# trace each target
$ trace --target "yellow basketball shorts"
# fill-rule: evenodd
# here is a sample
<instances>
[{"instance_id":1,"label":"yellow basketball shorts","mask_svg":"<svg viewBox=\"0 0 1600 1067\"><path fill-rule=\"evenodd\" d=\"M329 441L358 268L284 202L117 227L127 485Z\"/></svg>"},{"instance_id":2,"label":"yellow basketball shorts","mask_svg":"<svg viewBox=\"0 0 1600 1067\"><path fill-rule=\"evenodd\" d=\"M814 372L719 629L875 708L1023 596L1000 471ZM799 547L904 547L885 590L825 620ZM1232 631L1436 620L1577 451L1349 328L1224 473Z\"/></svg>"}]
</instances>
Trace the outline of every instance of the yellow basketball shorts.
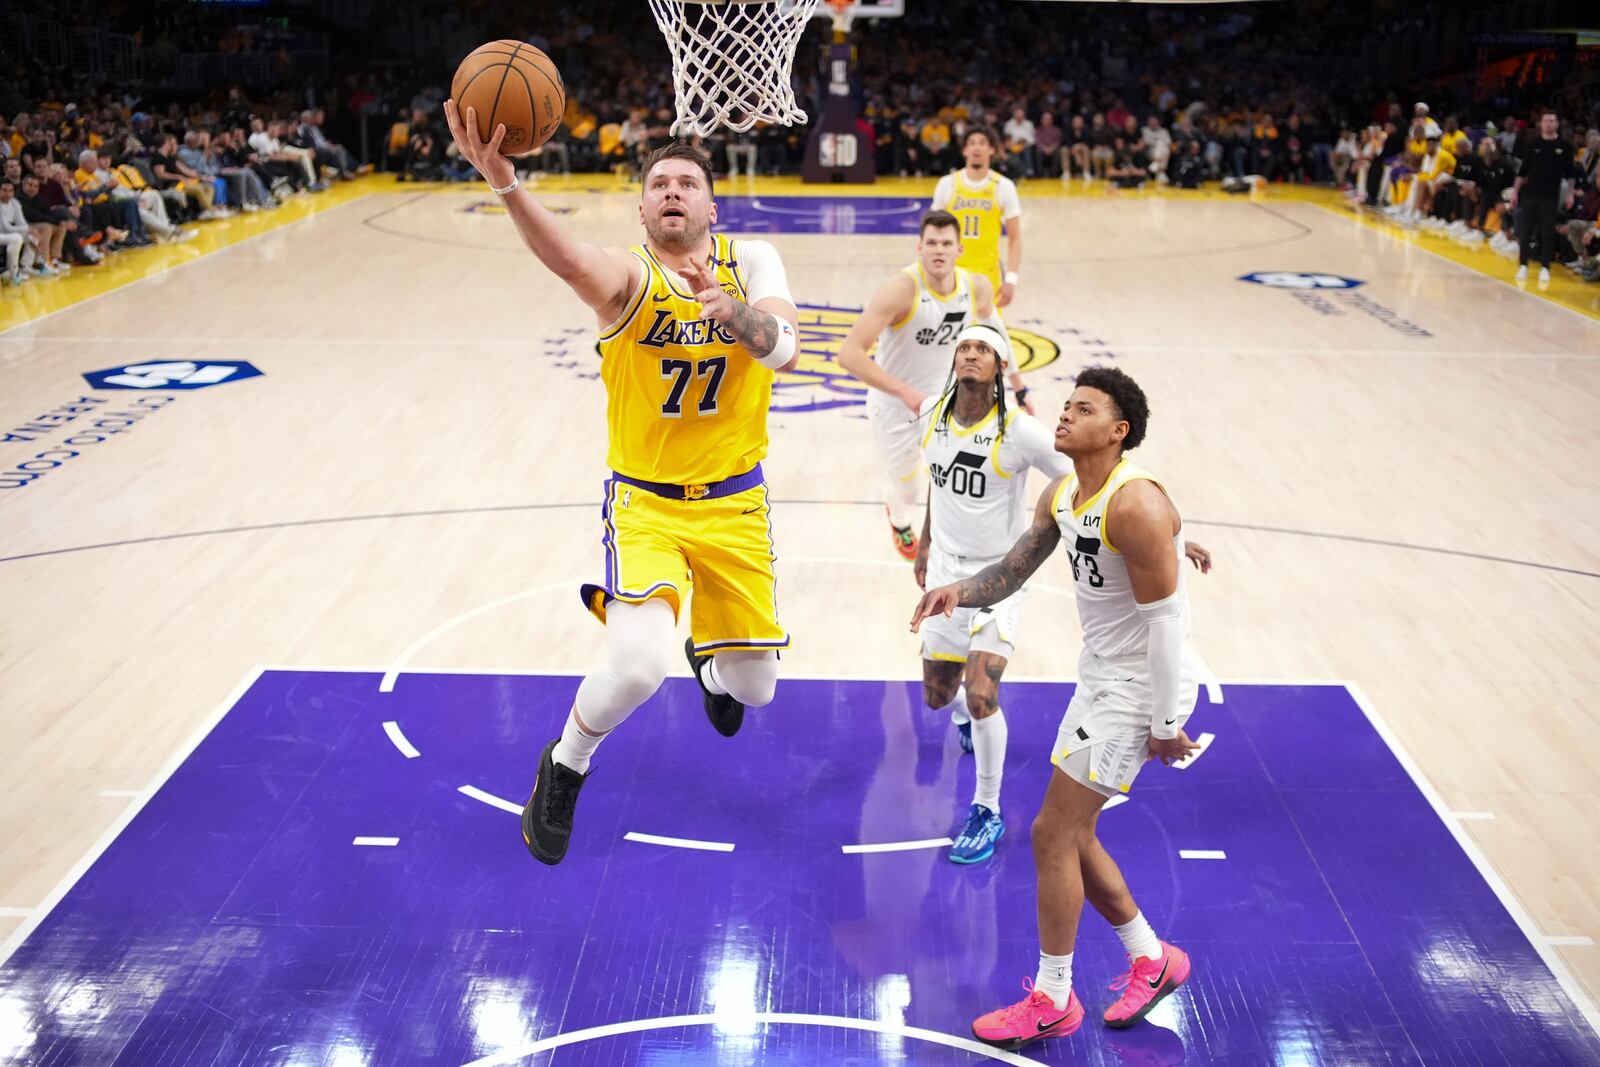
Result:
<instances>
[{"instance_id":1,"label":"yellow basketball shorts","mask_svg":"<svg viewBox=\"0 0 1600 1067\"><path fill-rule=\"evenodd\" d=\"M767 486L760 483L726 496L696 499L677 499L613 478L607 480L603 509L605 581L582 586L585 606L603 622L609 601L636 603L659 597L669 602L679 617L685 600L689 602L691 635L696 652L781 650L791 643L777 616L775 561Z\"/></svg>"}]
</instances>

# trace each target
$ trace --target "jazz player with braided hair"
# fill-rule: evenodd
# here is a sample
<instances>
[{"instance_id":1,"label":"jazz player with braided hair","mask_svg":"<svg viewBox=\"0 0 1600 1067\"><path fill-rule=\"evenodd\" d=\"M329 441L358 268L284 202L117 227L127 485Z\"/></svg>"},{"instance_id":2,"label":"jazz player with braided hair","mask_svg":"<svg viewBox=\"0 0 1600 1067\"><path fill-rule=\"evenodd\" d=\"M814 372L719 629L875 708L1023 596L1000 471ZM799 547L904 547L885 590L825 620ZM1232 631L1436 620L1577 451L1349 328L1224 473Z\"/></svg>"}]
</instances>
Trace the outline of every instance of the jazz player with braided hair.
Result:
<instances>
[{"instance_id":1,"label":"jazz player with braided hair","mask_svg":"<svg viewBox=\"0 0 1600 1067\"><path fill-rule=\"evenodd\" d=\"M1025 486L1028 470L1038 468L1054 480L1072 472L1071 461L1056 452L1048 430L1027 413L1007 408L1004 375L1010 360L1010 343L1003 327L987 324L967 325L956 338L951 387L920 406L921 450L931 476L928 506L914 564L918 586L942 585L970 577L1000 557L1000 548L1013 542L1026 524ZM1000 793L1008 730L997 692L1007 663L1013 653L1025 589L1020 589L993 606L964 608L929 618L922 630L923 690L927 707L950 710L961 731L963 749L975 753L976 789L948 856L953 863L972 864L990 858L1006 827L1001 816Z\"/></svg>"},{"instance_id":2,"label":"jazz player with braided hair","mask_svg":"<svg viewBox=\"0 0 1600 1067\"><path fill-rule=\"evenodd\" d=\"M713 726L726 737L738 732L746 706L770 703L777 679L777 651L790 642L776 615L773 546L767 492L760 464L768 449L767 419L773 376L797 363L797 314L781 260L770 244L710 233L717 216L711 167L703 154L685 143L668 143L644 160L640 217L646 240L630 249L604 248L579 241L517 181L511 160L499 154L506 127L498 124L488 144L480 139L474 108L459 114L454 101L445 101L446 117L461 152L501 198L525 245L596 314L612 468L603 504L605 578L583 588L585 606L606 624L606 659L580 685L560 736L545 747L522 822L524 843L537 860L554 865L566 855L576 804L592 755L603 738L658 689L670 666L674 626L687 598L692 632L685 649Z\"/></svg>"},{"instance_id":3,"label":"jazz player with braided hair","mask_svg":"<svg viewBox=\"0 0 1600 1067\"><path fill-rule=\"evenodd\" d=\"M1072 988L1072 955L1085 898L1113 925L1129 956L1131 969L1111 986L1123 993L1102 1015L1108 1027L1130 1027L1189 978L1192 964L1185 952L1159 939L1135 903L1122 874L1095 834L1100 809L1110 797L1126 791L1148 758L1169 764L1197 750L1183 728L1194 707L1201 667L1186 645L1189 615L1182 563L1186 550L1180 516L1162 484L1124 457L1144 439L1149 410L1144 394L1130 377L1115 368L1093 367L1081 372L1055 430L1055 448L1072 460L1074 472L1053 482L1040 499L1032 523L1004 558L964 580L928 591L916 606L910 628L959 609L992 606L1015 594L1060 543L1069 553L1084 640L1077 685L1050 755L1054 766L1043 805L1032 827L1041 949L1036 978L1024 981L1025 999L975 1020L975 1037L1008 1050L1048 1037L1073 1033L1084 1021L1084 1008Z\"/></svg>"}]
</instances>

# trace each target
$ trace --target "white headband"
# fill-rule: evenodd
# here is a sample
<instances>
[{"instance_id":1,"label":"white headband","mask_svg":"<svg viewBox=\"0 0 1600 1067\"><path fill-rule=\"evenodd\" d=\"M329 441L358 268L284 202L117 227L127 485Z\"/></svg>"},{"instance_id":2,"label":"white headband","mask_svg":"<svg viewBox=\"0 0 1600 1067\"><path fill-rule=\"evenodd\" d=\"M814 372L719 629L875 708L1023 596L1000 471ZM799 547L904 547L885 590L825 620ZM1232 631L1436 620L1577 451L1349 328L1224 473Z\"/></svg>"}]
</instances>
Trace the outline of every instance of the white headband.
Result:
<instances>
[{"instance_id":1,"label":"white headband","mask_svg":"<svg viewBox=\"0 0 1600 1067\"><path fill-rule=\"evenodd\" d=\"M957 350L963 342L970 340L981 342L997 352L1003 368L1010 365L1012 353L1008 336L1003 332L990 325L979 323L971 323L962 329L956 340Z\"/></svg>"}]
</instances>

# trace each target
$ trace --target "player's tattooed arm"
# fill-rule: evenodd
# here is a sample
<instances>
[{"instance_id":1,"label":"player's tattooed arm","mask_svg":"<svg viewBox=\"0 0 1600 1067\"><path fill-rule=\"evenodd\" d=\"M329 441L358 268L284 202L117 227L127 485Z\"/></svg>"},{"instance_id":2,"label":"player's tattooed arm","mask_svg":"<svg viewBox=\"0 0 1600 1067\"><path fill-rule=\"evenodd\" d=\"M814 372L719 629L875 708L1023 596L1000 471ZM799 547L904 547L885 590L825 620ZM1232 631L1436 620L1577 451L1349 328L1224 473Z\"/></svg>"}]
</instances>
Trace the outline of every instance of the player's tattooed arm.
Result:
<instances>
[{"instance_id":1,"label":"player's tattooed arm","mask_svg":"<svg viewBox=\"0 0 1600 1067\"><path fill-rule=\"evenodd\" d=\"M777 347L779 333L779 325L776 316L759 310L741 301L730 299L732 308L728 318L723 323L723 327L730 333L751 353L757 357L768 355Z\"/></svg>"},{"instance_id":2,"label":"player's tattooed arm","mask_svg":"<svg viewBox=\"0 0 1600 1067\"><path fill-rule=\"evenodd\" d=\"M1060 532L1052 514L1042 518L1036 517L1034 523L1003 558L972 577L957 583L960 607L985 607L998 603L1019 590L1048 557L1060 542Z\"/></svg>"}]
</instances>

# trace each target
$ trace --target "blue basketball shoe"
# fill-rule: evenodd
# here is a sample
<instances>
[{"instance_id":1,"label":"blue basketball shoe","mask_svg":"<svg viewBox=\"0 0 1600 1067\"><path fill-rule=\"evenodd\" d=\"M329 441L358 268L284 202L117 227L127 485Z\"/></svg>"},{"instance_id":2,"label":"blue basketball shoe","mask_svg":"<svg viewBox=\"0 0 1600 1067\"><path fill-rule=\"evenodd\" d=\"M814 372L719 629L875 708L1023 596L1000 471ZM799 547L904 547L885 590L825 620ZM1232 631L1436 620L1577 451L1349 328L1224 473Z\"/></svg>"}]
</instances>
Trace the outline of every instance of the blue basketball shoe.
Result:
<instances>
[{"instance_id":1,"label":"blue basketball shoe","mask_svg":"<svg viewBox=\"0 0 1600 1067\"><path fill-rule=\"evenodd\" d=\"M992 856L996 845L1005 832L1005 826L1001 816L982 805L974 803L970 808L966 823L960 834L955 840L948 855L952 862L960 864L972 864L981 862Z\"/></svg>"},{"instance_id":2,"label":"blue basketball shoe","mask_svg":"<svg viewBox=\"0 0 1600 1067\"><path fill-rule=\"evenodd\" d=\"M970 720L957 724L959 745L965 754L974 754L974 749L972 738L972 725Z\"/></svg>"}]
</instances>

